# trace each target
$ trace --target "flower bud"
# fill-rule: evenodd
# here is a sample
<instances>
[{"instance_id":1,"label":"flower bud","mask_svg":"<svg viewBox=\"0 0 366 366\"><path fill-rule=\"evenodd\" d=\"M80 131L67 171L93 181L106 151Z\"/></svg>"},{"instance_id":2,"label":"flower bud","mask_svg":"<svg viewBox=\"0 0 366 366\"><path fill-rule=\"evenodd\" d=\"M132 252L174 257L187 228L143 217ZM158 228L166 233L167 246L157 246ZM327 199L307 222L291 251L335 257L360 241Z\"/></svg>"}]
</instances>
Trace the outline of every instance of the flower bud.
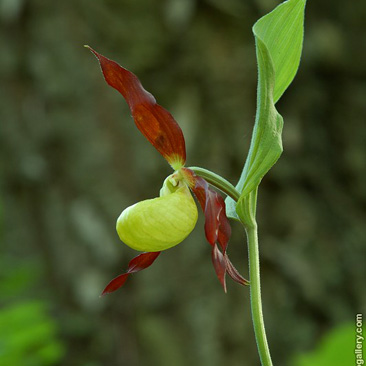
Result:
<instances>
[{"instance_id":1,"label":"flower bud","mask_svg":"<svg viewBox=\"0 0 366 366\"><path fill-rule=\"evenodd\" d=\"M138 251L155 252L168 249L180 243L188 236L195 226L198 217L198 213L196 205L187 185L183 182L175 179L174 174L166 179L160 193L160 197L139 202L125 209L118 218L116 227L119 237L125 244Z\"/></svg>"}]
</instances>

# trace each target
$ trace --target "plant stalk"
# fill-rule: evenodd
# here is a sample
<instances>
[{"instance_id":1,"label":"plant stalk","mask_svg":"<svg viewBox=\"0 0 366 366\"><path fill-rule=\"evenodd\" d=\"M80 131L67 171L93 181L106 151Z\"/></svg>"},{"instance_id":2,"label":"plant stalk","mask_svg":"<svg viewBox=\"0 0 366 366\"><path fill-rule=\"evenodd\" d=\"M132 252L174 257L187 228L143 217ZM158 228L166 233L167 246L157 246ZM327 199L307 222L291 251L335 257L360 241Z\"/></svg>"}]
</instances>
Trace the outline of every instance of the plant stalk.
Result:
<instances>
[{"instance_id":1,"label":"plant stalk","mask_svg":"<svg viewBox=\"0 0 366 366\"><path fill-rule=\"evenodd\" d=\"M210 184L217 188L230 197L236 202L237 202L240 196L240 194L231 183L219 175L208 170L203 168L197 167L189 167L190 171L191 170L197 175L203 178Z\"/></svg>"},{"instance_id":2,"label":"plant stalk","mask_svg":"<svg viewBox=\"0 0 366 366\"><path fill-rule=\"evenodd\" d=\"M257 197L256 189L246 201L248 216L246 221L242 215L241 220L245 227L248 242L249 264L250 286L250 292L252 319L258 351L262 366L272 366L272 363L266 335L263 317L260 281L260 268L259 257L258 234L257 224L255 220ZM219 189L232 198L237 202L240 198L240 194L232 184L220 176L206 169L198 167L190 167L196 174L202 177L209 183Z\"/></svg>"},{"instance_id":3,"label":"plant stalk","mask_svg":"<svg viewBox=\"0 0 366 366\"><path fill-rule=\"evenodd\" d=\"M260 280L260 270L259 255L258 238L257 223L249 227L246 227L246 231L248 244L249 260L250 288L250 294L252 318L256 341L259 354L262 366L273 366L267 341L263 317L261 293Z\"/></svg>"}]
</instances>

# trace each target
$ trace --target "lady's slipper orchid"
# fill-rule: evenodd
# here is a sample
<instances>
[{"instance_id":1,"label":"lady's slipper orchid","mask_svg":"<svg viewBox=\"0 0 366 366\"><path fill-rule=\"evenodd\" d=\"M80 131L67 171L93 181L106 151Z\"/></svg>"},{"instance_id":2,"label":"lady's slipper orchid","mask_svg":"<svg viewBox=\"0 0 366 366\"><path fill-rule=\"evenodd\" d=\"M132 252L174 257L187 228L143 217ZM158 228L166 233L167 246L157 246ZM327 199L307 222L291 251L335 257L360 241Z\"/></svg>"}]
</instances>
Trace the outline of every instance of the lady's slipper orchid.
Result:
<instances>
[{"instance_id":1,"label":"lady's slipper orchid","mask_svg":"<svg viewBox=\"0 0 366 366\"><path fill-rule=\"evenodd\" d=\"M230 224L226 216L224 200L217 192L210 188L206 180L195 174L193 170L184 167L186 160L185 140L181 129L170 113L156 103L155 98L144 89L136 76L113 61L106 58L87 46L92 51L99 61L105 79L108 84L121 93L128 104L136 125L141 132L169 163L175 172L166 179L160 192L160 197L140 202L124 210L117 221L117 231L121 240L133 249L144 252L130 261L127 271L112 280L103 291L102 295L115 291L124 284L130 274L137 272L150 266L163 250L173 247L183 241L193 229L197 220L197 208L190 190L194 193L200 204L205 215L205 230L206 238L212 247L212 261L218 278L226 292L225 276L227 272L234 281L246 286L249 282L241 276L228 258L226 251L231 232Z\"/></svg>"},{"instance_id":2,"label":"lady's slipper orchid","mask_svg":"<svg viewBox=\"0 0 366 366\"><path fill-rule=\"evenodd\" d=\"M129 207L123 211L117 221L117 231L120 238L125 244L136 250L154 252L160 251L171 248L184 240L194 228L198 217L198 213L196 205L187 185L181 181L174 186L171 182L175 179L171 176L166 179L163 187L160 192L160 197L143 201Z\"/></svg>"}]
</instances>

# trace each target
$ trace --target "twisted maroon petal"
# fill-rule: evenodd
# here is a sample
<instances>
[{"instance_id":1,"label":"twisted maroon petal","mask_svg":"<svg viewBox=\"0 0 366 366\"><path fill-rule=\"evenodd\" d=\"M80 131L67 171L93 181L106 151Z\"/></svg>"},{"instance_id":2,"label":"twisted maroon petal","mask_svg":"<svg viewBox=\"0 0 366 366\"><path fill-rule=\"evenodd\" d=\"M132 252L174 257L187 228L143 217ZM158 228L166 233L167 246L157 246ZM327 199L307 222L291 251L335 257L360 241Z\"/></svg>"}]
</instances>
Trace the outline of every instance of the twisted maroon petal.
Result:
<instances>
[{"instance_id":1,"label":"twisted maroon petal","mask_svg":"<svg viewBox=\"0 0 366 366\"><path fill-rule=\"evenodd\" d=\"M219 221L222 208L218 199L218 193L210 189L208 184L202 177L195 176L195 184L192 189L200 203L200 204L205 215L205 232L207 241L213 246L217 241L220 223Z\"/></svg>"},{"instance_id":2,"label":"twisted maroon petal","mask_svg":"<svg viewBox=\"0 0 366 366\"><path fill-rule=\"evenodd\" d=\"M242 277L229 259L226 252L227 247L231 234L231 229L229 221L226 215L225 204L224 200L217 192L210 188L208 184L203 178L198 176L191 170L187 168L182 168L181 170L187 182L197 198L205 215L205 232L206 238L212 248L212 260L216 274L226 293L226 285L225 278L226 272L236 282L242 285L248 285L249 281ZM221 252L216 244L217 242L221 248Z\"/></svg>"},{"instance_id":3,"label":"twisted maroon petal","mask_svg":"<svg viewBox=\"0 0 366 366\"><path fill-rule=\"evenodd\" d=\"M226 266L225 258L221 252L218 248L216 244L214 244L212 248L212 260L215 271L218 278L226 294L227 291L225 276L227 271Z\"/></svg>"},{"instance_id":4,"label":"twisted maroon petal","mask_svg":"<svg viewBox=\"0 0 366 366\"><path fill-rule=\"evenodd\" d=\"M224 200L221 196L218 195L218 199L222 208L222 209L219 215L219 223L220 223L218 231L218 237L217 239L225 255L228 243L231 236L231 227L228 219L226 215L226 208Z\"/></svg>"},{"instance_id":5,"label":"twisted maroon petal","mask_svg":"<svg viewBox=\"0 0 366 366\"><path fill-rule=\"evenodd\" d=\"M143 88L138 78L132 73L115 62L103 56L89 47L88 48L92 51L99 61L106 82L112 87L121 93L129 106L136 125L141 132L169 163L174 169L178 169L183 166L186 160L186 154L184 137L181 129L170 113L158 104L153 96Z\"/></svg>"},{"instance_id":6,"label":"twisted maroon petal","mask_svg":"<svg viewBox=\"0 0 366 366\"><path fill-rule=\"evenodd\" d=\"M207 241L213 246L217 241L220 223L219 219L221 218L220 214L223 208L220 203L218 199L219 196L218 193L211 189L206 181L201 177L197 176L194 172L187 168L183 168L182 171L190 187L194 193L198 200L205 215L205 233Z\"/></svg>"},{"instance_id":7,"label":"twisted maroon petal","mask_svg":"<svg viewBox=\"0 0 366 366\"><path fill-rule=\"evenodd\" d=\"M250 282L240 275L240 274L229 259L227 255L227 253L224 254L224 259L227 273L228 273L231 278L236 282L242 285L246 286L250 284Z\"/></svg>"},{"instance_id":8,"label":"twisted maroon petal","mask_svg":"<svg viewBox=\"0 0 366 366\"><path fill-rule=\"evenodd\" d=\"M181 170L191 189L197 198L205 215L205 233L207 241L213 246L218 242L223 253L225 253L231 234L231 229L229 221L226 215L225 207L225 203L222 197L217 192L210 188L207 182L203 178L198 176L191 170L187 168L182 168Z\"/></svg>"},{"instance_id":9,"label":"twisted maroon petal","mask_svg":"<svg viewBox=\"0 0 366 366\"><path fill-rule=\"evenodd\" d=\"M153 264L153 263L160 254L162 252L147 252L139 255L133 258L129 263L127 271L110 281L103 291L101 295L102 296L115 291L124 285L127 279L130 274L138 272L148 267Z\"/></svg>"}]
</instances>

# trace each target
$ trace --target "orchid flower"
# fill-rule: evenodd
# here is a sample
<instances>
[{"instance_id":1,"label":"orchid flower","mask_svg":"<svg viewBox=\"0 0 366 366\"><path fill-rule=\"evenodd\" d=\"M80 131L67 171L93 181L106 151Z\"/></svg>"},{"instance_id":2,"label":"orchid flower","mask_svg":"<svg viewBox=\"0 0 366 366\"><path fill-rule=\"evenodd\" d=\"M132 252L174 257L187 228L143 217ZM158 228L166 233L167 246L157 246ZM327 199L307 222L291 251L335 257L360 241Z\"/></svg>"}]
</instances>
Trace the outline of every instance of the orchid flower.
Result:
<instances>
[{"instance_id":1,"label":"orchid flower","mask_svg":"<svg viewBox=\"0 0 366 366\"><path fill-rule=\"evenodd\" d=\"M113 279L105 288L102 295L112 292L123 286L130 274L140 271L150 266L163 251L181 243L193 230L197 221L198 215L197 207L191 192L195 195L205 215L205 232L206 238L212 248L211 253L213 265L218 278L226 293L226 273L235 281L243 285L249 285L248 281L241 276L229 259L227 253L227 247L231 234L231 228L225 210L225 201L216 191L212 189L204 178L196 174L195 169L185 167L186 157L185 140L181 129L170 113L158 104L153 96L143 88L138 78L131 72L86 46L92 51L99 61L105 80L108 84L122 94L128 105L136 125L141 132L173 168L174 172L166 178L160 191L159 197L142 201L125 209L118 218L116 228L120 239L128 246L143 253L130 260L127 271Z\"/></svg>"},{"instance_id":2,"label":"orchid flower","mask_svg":"<svg viewBox=\"0 0 366 366\"><path fill-rule=\"evenodd\" d=\"M190 233L196 225L198 214L194 196L198 201L205 215L205 236L211 247L212 262L218 278L226 293L226 274L241 285L249 285L248 281L241 276L228 258L227 248L231 233L228 217L237 220L243 224L247 237L250 283L250 300L253 325L261 366L273 366L266 334L262 307L258 231L256 212L258 188L263 178L279 158L282 152L282 137L283 119L277 110L276 104L293 80L299 66L302 48L304 29L304 13L306 0L286 0L256 22L253 27L258 68L257 107L253 132L248 152L239 181L235 187L223 178L205 169L196 167L185 167L186 159L185 140L181 129L170 113L155 102L155 98L144 89L136 76L113 61L106 58L87 46L98 59L106 82L122 94L129 107L136 126L172 167L174 172L164 180L159 197L137 203L125 209L117 219L117 232L121 240L130 247L143 253L132 259L129 263L127 271L114 278L105 288L102 295L112 292L123 286L129 276L150 266L162 252L182 242ZM211 185L227 195L226 202Z\"/></svg>"}]
</instances>

